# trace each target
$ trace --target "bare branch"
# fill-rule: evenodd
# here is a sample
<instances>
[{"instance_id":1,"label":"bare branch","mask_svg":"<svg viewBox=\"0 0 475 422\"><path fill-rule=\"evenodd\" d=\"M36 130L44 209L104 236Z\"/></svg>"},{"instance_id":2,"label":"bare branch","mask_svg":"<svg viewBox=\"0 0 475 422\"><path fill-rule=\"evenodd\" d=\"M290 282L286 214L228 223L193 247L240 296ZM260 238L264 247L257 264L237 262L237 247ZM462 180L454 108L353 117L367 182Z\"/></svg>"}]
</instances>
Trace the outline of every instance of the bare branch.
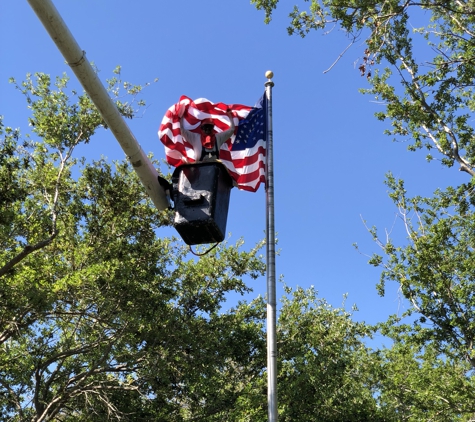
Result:
<instances>
[{"instance_id":1,"label":"bare branch","mask_svg":"<svg viewBox=\"0 0 475 422\"><path fill-rule=\"evenodd\" d=\"M338 62L343 56L350 47L356 42L357 38L355 35L352 40L348 46L343 50L337 58L327 70L323 71L324 74L329 72Z\"/></svg>"}]
</instances>

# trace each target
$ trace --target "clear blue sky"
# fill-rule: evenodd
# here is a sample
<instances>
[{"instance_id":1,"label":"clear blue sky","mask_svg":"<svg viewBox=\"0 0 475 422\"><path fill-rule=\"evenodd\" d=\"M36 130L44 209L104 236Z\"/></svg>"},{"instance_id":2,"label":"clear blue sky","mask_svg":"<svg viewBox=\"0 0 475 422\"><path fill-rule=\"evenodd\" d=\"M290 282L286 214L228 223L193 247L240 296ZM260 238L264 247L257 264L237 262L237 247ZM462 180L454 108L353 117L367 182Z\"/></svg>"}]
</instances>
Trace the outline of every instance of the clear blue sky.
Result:
<instances>
[{"instance_id":1,"label":"clear blue sky","mask_svg":"<svg viewBox=\"0 0 475 422\"><path fill-rule=\"evenodd\" d=\"M159 78L143 95L149 106L144 116L128 124L145 151L164 159L164 150L156 134L164 112L184 94L194 99L204 97L214 102L254 104L264 91L265 70L274 71L273 109L276 230L278 237L277 275L283 274L287 285L307 287L313 285L334 307L341 304L343 294L348 293L347 308L356 303L359 309L356 319L373 323L403 309L396 285L388 285L386 298L380 298L374 289L381 272L367 264L367 259L352 248L355 241L368 255L378 250L361 221L392 231L399 239L405 239L401 222L395 222L396 210L387 195L383 179L387 170L405 179L409 193L426 194L465 178L453 169L442 169L437 163L427 164L422 153L408 153L404 142L396 143L383 134L386 124L376 120L372 114L382 108L371 97L360 94L357 89L368 85L355 64L364 55L364 43L355 44L329 73L324 73L349 43L344 34L336 29L329 35L314 33L305 39L287 36L288 15L294 3L282 0L270 26L263 23L264 16L245 0L224 1L220 0L129 1L119 0L56 0L54 3L81 47L100 70L100 79L110 78L115 67L121 64L123 79L139 85ZM12 76L21 82L27 73L42 72L56 76L66 72L76 84L74 76L26 0L3 0L0 4L0 111L7 126L20 127L23 133L28 133L26 104L23 97L7 80ZM232 191L227 230L232 243L243 237L249 249L265 235L265 195L262 185L258 193ZM104 155L111 160L124 158L124 154L110 132L102 131L77 152L91 159ZM253 283L254 293L249 298L266 293L266 281L264 277ZM176 233L171 229L163 229L164 236ZM279 283L277 294L281 296L283 289Z\"/></svg>"}]
</instances>

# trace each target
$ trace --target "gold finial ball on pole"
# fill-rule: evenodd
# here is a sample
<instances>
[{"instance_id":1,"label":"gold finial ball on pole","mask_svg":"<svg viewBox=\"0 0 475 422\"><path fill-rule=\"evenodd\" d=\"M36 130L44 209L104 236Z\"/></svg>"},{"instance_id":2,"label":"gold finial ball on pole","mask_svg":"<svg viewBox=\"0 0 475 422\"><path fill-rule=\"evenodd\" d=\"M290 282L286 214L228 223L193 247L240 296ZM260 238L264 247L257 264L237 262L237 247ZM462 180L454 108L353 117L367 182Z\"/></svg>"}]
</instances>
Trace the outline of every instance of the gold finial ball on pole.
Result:
<instances>
[{"instance_id":1,"label":"gold finial ball on pole","mask_svg":"<svg viewBox=\"0 0 475 422\"><path fill-rule=\"evenodd\" d=\"M266 78L271 79L272 79L274 75L272 71L268 70L267 72L266 70L265 76Z\"/></svg>"}]
</instances>

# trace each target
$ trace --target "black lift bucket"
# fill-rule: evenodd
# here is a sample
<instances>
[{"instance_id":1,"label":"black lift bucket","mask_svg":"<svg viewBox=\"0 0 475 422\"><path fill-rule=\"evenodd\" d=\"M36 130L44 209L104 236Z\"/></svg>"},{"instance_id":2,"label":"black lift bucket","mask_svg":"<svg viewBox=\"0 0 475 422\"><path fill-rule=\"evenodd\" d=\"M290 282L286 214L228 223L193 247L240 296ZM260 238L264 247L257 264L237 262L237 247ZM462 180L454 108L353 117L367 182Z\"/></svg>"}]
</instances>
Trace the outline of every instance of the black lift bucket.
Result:
<instances>
[{"instance_id":1,"label":"black lift bucket","mask_svg":"<svg viewBox=\"0 0 475 422\"><path fill-rule=\"evenodd\" d=\"M191 245L222 242L225 237L228 210L232 180L223 164L218 162L202 162L198 163L181 165L175 169L172 179L175 213L174 226L187 245Z\"/></svg>"}]
</instances>

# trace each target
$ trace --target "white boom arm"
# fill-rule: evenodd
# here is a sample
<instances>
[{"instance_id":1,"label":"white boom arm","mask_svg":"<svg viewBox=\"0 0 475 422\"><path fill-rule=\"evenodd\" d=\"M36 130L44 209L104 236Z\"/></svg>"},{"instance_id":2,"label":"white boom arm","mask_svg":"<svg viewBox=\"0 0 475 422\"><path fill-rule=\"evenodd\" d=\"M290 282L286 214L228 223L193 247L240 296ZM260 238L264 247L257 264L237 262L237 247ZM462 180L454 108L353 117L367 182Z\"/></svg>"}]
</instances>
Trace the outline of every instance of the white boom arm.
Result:
<instances>
[{"instance_id":1,"label":"white boom arm","mask_svg":"<svg viewBox=\"0 0 475 422\"><path fill-rule=\"evenodd\" d=\"M158 182L158 173L130 130L124 119L120 114L116 106L109 96L108 92L98 78L92 67L85 57L85 52L81 49L71 33L51 0L27 0L33 9L89 96L99 111L108 126L124 151L157 209L162 210L169 206L165 192Z\"/></svg>"}]
</instances>

